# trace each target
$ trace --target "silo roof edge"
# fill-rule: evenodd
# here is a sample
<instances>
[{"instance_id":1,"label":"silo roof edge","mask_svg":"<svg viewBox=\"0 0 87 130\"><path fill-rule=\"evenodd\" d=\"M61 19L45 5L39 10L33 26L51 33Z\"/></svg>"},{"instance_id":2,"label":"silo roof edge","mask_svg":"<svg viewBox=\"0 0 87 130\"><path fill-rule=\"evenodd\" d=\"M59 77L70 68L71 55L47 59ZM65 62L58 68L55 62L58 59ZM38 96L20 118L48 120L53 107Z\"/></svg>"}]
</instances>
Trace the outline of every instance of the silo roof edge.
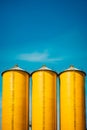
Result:
<instances>
[{"instance_id":1,"label":"silo roof edge","mask_svg":"<svg viewBox=\"0 0 87 130\"><path fill-rule=\"evenodd\" d=\"M87 74L83 71L78 69L73 66L70 66L69 68L59 73L59 75L65 72L70 71L75 71L84 73L85 77L86 75Z\"/></svg>"},{"instance_id":2,"label":"silo roof edge","mask_svg":"<svg viewBox=\"0 0 87 130\"><path fill-rule=\"evenodd\" d=\"M27 73L29 75L31 74L19 67L17 66L19 65L16 65L12 68L4 71L0 74L2 75L6 72L11 71L21 71Z\"/></svg>"}]
</instances>

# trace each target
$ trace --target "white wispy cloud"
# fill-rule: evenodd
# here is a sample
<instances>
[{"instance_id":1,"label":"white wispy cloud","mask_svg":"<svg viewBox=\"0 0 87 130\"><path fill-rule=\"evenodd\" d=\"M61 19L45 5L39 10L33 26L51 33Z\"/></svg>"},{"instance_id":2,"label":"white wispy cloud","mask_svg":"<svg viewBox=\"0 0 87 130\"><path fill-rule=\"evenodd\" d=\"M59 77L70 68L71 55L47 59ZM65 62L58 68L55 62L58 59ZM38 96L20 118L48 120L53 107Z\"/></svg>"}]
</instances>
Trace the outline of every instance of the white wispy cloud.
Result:
<instances>
[{"instance_id":1,"label":"white wispy cloud","mask_svg":"<svg viewBox=\"0 0 87 130\"><path fill-rule=\"evenodd\" d=\"M44 51L43 53L38 52L28 53L20 54L18 57L18 59L32 62L48 62L59 61L63 59L61 58L57 57L59 58L51 57L49 56L51 55L47 54L49 53Z\"/></svg>"}]
</instances>

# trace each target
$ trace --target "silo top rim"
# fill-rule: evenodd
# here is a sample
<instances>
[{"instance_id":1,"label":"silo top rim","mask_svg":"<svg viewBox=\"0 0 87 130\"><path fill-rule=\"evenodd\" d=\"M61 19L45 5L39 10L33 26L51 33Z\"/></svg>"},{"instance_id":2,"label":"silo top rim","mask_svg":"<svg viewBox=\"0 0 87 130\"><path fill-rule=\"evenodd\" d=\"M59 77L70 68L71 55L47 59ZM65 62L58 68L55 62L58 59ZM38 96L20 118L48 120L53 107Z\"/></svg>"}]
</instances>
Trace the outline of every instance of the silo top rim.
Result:
<instances>
[{"instance_id":1,"label":"silo top rim","mask_svg":"<svg viewBox=\"0 0 87 130\"><path fill-rule=\"evenodd\" d=\"M71 71L76 71L84 73L86 77L86 73L83 71L78 69L71 65L70 67L62 72L59 73L59 75L64 72Z\"/></svg>"},{"instance_id":2,"label":"silo top rim","mask_svg":"<svg viewBox=\"0 0 87 130\"><path fill-rule=\"evenodd\" d=\"M43 66L39 69L31 73L31 75L36 72L41 71L50 71L56 73L56 75L58 75L56 71L53 71L53 70L49 68L44 65L45 66Z\"/></svg>"},{"instance_id":3,"label":"silo top rim","mask_svg":"<svg viewBox=\"0 0 87 130\"><path fill-rule=\"evenodd\" d=\"M16 65L10 69L7 70L3 72L2 73L1 75L3 75L3 73L10 71L22 71L28 74L29 76L30 74L29 73L21 68L17 65Z\"/></svg>"}]
</instances>

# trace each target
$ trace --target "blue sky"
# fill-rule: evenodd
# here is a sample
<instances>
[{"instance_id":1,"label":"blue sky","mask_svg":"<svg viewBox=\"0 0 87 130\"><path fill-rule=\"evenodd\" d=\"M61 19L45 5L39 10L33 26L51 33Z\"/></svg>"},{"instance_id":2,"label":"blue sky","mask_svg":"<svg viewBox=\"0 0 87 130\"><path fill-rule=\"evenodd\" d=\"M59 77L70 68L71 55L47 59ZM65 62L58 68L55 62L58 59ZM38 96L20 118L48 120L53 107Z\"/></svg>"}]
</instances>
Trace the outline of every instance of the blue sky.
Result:
<instances>
[{"instance_id":1,"label":"blue sky","mask_svg":"<svg viewBox=\"0 0 87 130\"><path fill-rule=\"evenodd\" d=\"M20 64L18 65L23 68L27 71L31 72L39 68L44 64L48 66L50 68L58 72L60 72L66 69L67 68L71 65L73 65L78 68L87 72L87 0L33 0L12 0L14 1L8 0L0 0L0 72L10 68L16 64ZM0 86L0 107L1 107L1 88ZM86 92L86 105L87 103L87 90ZM1 77L0 79L0 85L1 87ZM87 85L87 78L86 80L86 87ZM1 108L0 109L0 116L1 114ZM87 116L87 111L86 113L86 118Z\"/></svg>"}]
</instances>

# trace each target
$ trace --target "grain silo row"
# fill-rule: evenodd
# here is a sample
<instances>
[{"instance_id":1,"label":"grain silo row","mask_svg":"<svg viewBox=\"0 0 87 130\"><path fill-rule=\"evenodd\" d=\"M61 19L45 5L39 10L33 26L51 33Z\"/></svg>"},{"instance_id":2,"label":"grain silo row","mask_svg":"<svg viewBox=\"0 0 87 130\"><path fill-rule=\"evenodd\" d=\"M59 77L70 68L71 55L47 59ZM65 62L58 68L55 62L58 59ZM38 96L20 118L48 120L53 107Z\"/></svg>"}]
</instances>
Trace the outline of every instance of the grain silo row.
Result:
<instances>
[{"instance_id":1,"label":"grain silo row","mask_svg":"<svg viewBox=\"0 0 87 130\"><path fill-rule=\"evenodd\" d=\"M8 70L3 72L2 75L2 130L28 130L29 128L29 80L31 75L32 77L32 130L57 130L57 123L58 125L57 116L57 112L60 116L60 129L58 130L85 130L86 128L85 106L85 72L79 70L71 66L70 68L58 74L54 71L44 66L38 70L35 71L31 74L23 70L17 66L16 66ZM60 96L60 109L61 110L57 111L57 77L59 77L60 85Z\"/></svg>"}]
</instances>

